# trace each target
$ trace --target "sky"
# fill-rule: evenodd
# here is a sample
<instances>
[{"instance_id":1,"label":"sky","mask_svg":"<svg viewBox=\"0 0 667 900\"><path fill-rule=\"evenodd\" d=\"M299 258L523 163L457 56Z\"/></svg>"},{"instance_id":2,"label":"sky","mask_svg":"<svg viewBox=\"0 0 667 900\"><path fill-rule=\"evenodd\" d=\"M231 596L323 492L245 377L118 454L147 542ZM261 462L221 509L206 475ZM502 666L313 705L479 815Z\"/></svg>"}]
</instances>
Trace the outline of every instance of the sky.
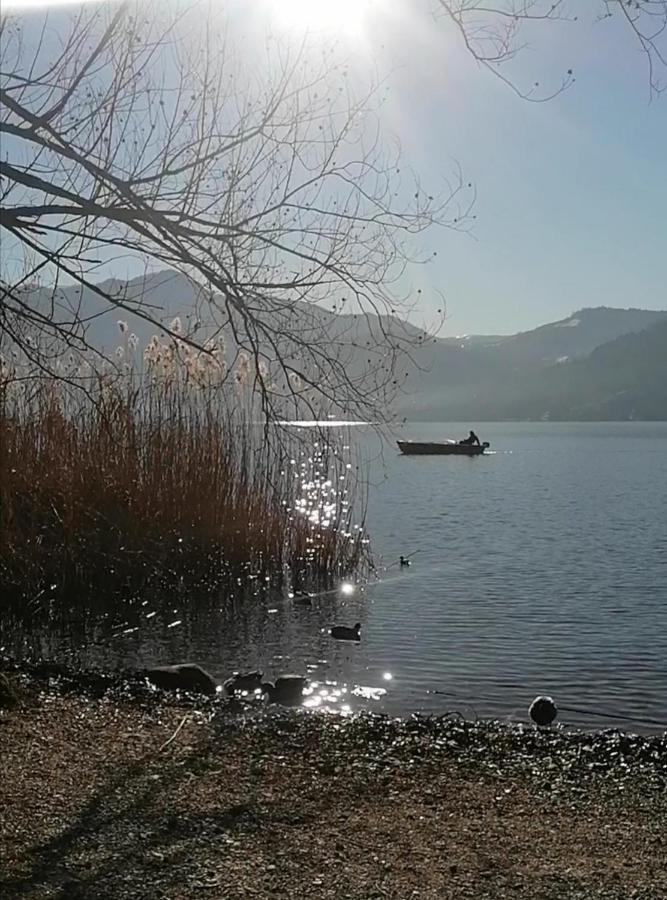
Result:
<instances>
[{"instance_id":1,"label":"sky","mask_svg":"<svg viewBox=\"0 0 667 900\"><path fill-rule=\"evenodd\" d=\"M416 276L421 287L443 292L448 316L441 334L506 334L566 317L586 305L667 309L667 95L650 101L646 64L628 35L615 22L561 22L530 34L531 43L514 62L511 74L517 84L558 84L560 75L571 67L577 80L569 89L547 103L530 103L520 98L470 57L453 29L429 15L429 0L250 0L220 3L221 9L255 26L267 17L297 39L305 26L313 39L337 40L361 72L368 67L385 80L389 99L383 109L383 126L400 140L404 162L418 170L424 183L439 183L459 166L476 188L475 221L471 233L460 234L444 230L430 233L426 243L438 256ZM435 301L427 301L414 318L417 325L435 322ZM12 0L16 8L27 0Z\"/></svg>"},{"instance_id":2,"label":"sky","mask_svg":"<svg viewBox=\"0 0 667 900\"><path fill-rule=\"evenodd\" d=\"M437 171L452 156L477 187L476 222L472 237L444 235L437 262L429 273L445 290L449 317L446 328L449 333L508 333L564 317L580 307L604 305L667 308L667 96L650 103L645 65L626 36L601 23L591 28L552 26L549 46L541 45L547 71L555 70L550 61L562 61L559 71L572 67L576 80L572 87L546 104L533 104L519 98L487 71L481 71L454 39L442 40L432 32L407 51L412 61L396 79L395 98L402 131L413 145L419 169ZM518 83L529 85L542 68L537 52L526 52L515 69Z\"/></svg>"}]
</instances>

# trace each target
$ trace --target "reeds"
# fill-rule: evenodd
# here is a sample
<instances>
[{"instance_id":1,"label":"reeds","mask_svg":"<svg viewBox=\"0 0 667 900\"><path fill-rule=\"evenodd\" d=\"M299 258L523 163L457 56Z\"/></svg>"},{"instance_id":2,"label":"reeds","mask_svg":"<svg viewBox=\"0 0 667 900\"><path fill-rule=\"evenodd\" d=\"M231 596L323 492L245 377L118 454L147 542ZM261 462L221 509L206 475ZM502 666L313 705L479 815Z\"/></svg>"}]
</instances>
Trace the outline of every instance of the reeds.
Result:
<instances>
[{"instance_id":1,"label":"reeds","mask_svg":"<svg viewBox=\"0 0 667 900\"><path fill-rule=\"evenodd\" d=\"M355 570L366 556L366 541L359 526L352 526L353 506L349 464L336 448L317 440L308 446L271 438L266 426L253 425L253 405L243 387L248 361L229 373L218 348L197 356L174 340L164 344L154 337L144 351L145 362L139 369L126 360L133 336L128 335L121 359L122 373L97 373L71 359L62 378L46 376L17 381L6 365L0 385L0 571L4 600L19 607L45 600L85 606L101 601L141 596L142 592L197 586L199 595L216 595L247 576L278 582L322 583Z\"/></svg>"}]
</instances>

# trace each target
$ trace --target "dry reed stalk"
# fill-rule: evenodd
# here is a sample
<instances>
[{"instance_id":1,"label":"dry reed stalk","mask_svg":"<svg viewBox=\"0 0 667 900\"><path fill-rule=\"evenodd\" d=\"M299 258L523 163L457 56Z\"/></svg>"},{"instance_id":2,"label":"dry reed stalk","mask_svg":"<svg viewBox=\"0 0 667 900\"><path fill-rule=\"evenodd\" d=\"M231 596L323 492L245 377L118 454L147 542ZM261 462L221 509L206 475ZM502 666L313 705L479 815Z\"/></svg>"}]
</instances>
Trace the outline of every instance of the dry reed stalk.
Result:
<instances>
[{"instance_id":1,"label":"dry reed stalk","mask_svg":"<svg viewBox=\"0 0 667 900\"><path fill-rule=\"evenodd\" d=\"M88 397L70 394L54 379L37 379L19 390L9 383L0 386L0 474L2 493L0 512L0 571L10 599L24 602L44 593L85 604L93 597L140 594L148 585L168 589L179 581L213 587L248 569L277 578L290 569L300 577L324 581L358 566L365 554L361 533L351 531L351 504L329 489L322 472L333 471L332 484L338 484L339 458L322 448L317 457L317 486L313 493L329 491L326 528L317 517L317 496L299 508L299 497L308 474L305 462L293 478L288 449L257 434L247 411L216 394L193 395L184 382L156 383L148 378L115 382L103 376L91 381Z\"/></svg>"}]
</instances>

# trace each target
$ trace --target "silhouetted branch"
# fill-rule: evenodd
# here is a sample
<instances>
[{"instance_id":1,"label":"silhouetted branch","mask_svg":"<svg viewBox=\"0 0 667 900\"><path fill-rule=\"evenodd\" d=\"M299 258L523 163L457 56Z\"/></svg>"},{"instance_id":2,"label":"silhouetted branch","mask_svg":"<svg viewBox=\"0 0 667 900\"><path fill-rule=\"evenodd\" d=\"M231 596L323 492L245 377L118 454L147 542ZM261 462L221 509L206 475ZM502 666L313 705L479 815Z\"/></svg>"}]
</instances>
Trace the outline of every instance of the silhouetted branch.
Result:
<instances>
[{"instance_id":1,"label":"silhouetted branch","mask_svg":"<svg viewBox=\"0 0 667 900\"><path fill-rule=\"evenodd\" d=\"M143 5L83 10L59 28L57 48L48 28L23 30L20 17L3 19L0 97L2 231L8 248L2 274L3 336L17 342L27 327L34 338L33 355L53 343L92 349L86 327L105 309L134 314L180 343L207 352L206 340L223 329L233 339L235 354L248 354L254 364L253 378L267 416L292 404L315 411L328 404L357 417L380 418L397 383L393 367L416 346L415 333L394 314L410 310L409 270L431 256L418 246L418 239L432 225L465 230L474 193L461 177L443 190L425 190L414 173L399 167L400 152L383 140L375 114L375 91L352 92L345 66L328 50L314 62L305 45L295 49L269 42L266 74L259 74L237 56L204 3L178 13ZM98 273L129 256L148 270L167 269L184 274L205 300L199 332L172 333L146 300L100 282ZM363 322L370 348L363 369L353 364L355 335ZM351 310L333 330L324 305ZM39 309L33 284L25 273L40 272ZM63 299L67 285L81 288L80 300Z\"/></svg>"},{"instance_id":2,"label":"silhouetted branch","mask_svg":"<svg viewBox=\"0 0 667 900\"><path fill-rule=\"evenodd\" d=\"M589 0L568 4L562 0L497 0L493 2L479 0L435 0L435 15L443 15L454 24L467 49L478 62L488 69L522 98L535 102L543 102L554 98L574 82L574 71L568 67L555 87L544 90L537 81L528 89L523 89L504 67L526 47L524 36L529 27L537 28L556 21L593 21L619 17L632 35L645 57L648 69L649 90L652 96L660 93L666 87L662 79L667 69L667 0Z\"/></svg>"}]
</instances>

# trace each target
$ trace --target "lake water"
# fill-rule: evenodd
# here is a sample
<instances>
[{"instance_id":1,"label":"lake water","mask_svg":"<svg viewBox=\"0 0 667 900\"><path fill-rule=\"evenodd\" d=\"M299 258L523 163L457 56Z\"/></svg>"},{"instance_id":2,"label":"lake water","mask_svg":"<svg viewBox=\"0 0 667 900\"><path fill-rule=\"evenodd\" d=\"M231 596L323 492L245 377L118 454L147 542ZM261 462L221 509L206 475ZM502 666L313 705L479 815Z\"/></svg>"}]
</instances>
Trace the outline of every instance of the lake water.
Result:
<instances>
[{"instance_id":1,"label":"lake water","mask_svg":"<svg viewBox=\"0 0 667 900\"><path fill-rule=\"evenodd\" d=\"M649 731L667 723L667 423L524 424L496 423L475 426L482 440L490 440L492 453L481 458L401 457L394 445L361 428L349 428L349 440L372 459L368 522L380 579L347 597L341 591L314 598L312 609L298 607L286 596L266 604L248 602L194 616L186 615L196 598L176 598L172 610L156 612L148 605L131 618L88 624L88 646L77 649L68 629L40 638L45 654L62 656L75 651L84 662L136 666L195 659L221 679L236 669L263 669L267 676L289 671L309 674L317 684L311 702L333 707L370 707L393 714L460 712L524 722L529 701L542 692L552 695L559 704L584 711L561 713L560 721L590 727L620 726ZM395 436L425 440L466 435L469 427L431 424L404 425ZM337 643L327 634L331 623L363 625L361 644ZM399 554L412 554L410 569L397 566Z\"/></svg>"}]
</instances>

